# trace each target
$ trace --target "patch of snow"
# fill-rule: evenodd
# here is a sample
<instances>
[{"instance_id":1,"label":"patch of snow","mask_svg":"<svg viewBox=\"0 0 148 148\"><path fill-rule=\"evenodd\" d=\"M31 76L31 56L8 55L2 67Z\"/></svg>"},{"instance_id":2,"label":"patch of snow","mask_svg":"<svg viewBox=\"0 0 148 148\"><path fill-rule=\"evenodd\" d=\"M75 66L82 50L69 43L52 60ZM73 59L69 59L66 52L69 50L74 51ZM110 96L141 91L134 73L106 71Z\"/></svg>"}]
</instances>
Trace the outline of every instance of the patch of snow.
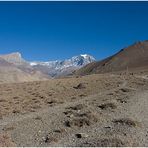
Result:
<instances>
[{"instance_id":1,"label":"patch of snow","mask_svg":"<svg viewBox=\"0 0 148 148\"><path fill-rule=\"evenodd\" d=\"M30 62L30 65L33 66L38 65L38 63L34 62Z\"/></svg>"},{"instance_id":2,"label":"patch of snow","mask_svg":"<svg viewBox=\"0 0 148 148\"><path fill-rule=\"evenodd\" d=\"M85 54L81 54L80 56L84 57L85 58L89 55Z\"/></svg>"}]
</instances>

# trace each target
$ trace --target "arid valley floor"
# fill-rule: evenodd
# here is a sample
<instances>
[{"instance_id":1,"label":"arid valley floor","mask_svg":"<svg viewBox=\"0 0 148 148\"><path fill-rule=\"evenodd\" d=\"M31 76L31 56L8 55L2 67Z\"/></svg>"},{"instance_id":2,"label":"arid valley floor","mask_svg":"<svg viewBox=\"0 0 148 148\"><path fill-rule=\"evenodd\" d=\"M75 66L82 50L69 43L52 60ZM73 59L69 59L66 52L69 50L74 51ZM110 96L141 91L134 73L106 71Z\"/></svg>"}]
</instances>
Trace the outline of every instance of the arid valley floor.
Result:
<instances>
[{"instance_id":1,"label":"arid valley floor","mask_svg":"<svg viewBox=\"0 0 148 148\"><path fill-rule=\"evenodd\" d=\"M22 83L0 84L0 140L0 146L148 146L148 80L147 73L141 72L142 73L127 74L123 73L109 74L97 74L68 78L53 79L45 81L26 82Z\"/></svg>"}]
</instances>

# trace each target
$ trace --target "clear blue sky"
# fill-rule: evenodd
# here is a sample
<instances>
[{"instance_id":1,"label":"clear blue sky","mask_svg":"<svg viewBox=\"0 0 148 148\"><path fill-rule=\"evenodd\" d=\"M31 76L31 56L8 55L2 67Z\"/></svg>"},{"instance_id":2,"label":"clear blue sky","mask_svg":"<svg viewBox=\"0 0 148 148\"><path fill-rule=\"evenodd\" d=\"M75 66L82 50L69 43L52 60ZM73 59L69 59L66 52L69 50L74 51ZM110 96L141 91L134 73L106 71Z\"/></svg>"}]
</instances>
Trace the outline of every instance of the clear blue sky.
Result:
<instances>
[{"instance_id":1,"label":"clear blue sky","mask_svg":"<svg viewBox=\"0 0 148 148\"><path fill-rule=\"evenodd\" d=\"M75 55L87 53L92 55L98 60L108 56L129 45L137 41L142 40L148 40L148 2L0 2L0 54L8 53L18 51L22 53L24 58L28 60L43 60L43 61L69 58Z\"/></svg>"}]
</instances>

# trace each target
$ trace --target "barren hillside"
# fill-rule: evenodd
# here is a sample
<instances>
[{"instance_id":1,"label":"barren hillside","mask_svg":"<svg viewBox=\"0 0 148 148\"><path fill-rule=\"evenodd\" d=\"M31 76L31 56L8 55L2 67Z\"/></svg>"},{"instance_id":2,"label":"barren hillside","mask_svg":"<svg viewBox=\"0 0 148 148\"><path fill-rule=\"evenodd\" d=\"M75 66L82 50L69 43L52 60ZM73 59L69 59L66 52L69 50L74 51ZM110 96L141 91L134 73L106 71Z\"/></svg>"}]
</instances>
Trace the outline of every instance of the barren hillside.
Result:
<instances>
[{"instance_id":1,"label":"barren hillside","mask_svg":"<svg viewBox=\"0 0 148 148\"><path fill-rule=\"evenodd\" d=\"M20 82L33 81L44 80L48 80L49 78L48 76L39 71L37 71L31 68L21 57L19 53L12 53L14 54L2 55L0 57L0 83L15 83Z\"/></svg>"},{"instance_id":2,"label":"barren hillside","mask_svg":"<svg viewBox=\"0 0 148 148\"><path fill-rule=\"evenodd\" d=\"M132 71L132 70L140 68L141 69L147 69L148 67L148 41L143 41L145 42L138 42L128 47L121 50L117 53L116 54L105 59L101 61L91 63L87 65L79 70L75 72L75 74L82 75L90 74L95 73L103 73L119 71L123 71L127 70Z\"/></svg>"}]
</instances>

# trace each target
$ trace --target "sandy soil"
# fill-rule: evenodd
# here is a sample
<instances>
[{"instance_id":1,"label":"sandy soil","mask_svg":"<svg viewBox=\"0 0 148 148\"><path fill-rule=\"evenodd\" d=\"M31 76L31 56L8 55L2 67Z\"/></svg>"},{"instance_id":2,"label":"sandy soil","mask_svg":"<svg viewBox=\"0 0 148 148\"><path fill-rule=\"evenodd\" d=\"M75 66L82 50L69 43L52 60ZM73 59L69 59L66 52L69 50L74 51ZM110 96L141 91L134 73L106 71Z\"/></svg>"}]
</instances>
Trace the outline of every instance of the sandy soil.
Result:
<instances>
[{"instance_id":1,"label":"sandy soil","mask_svg":"<svg viewBox=\"0 0 148 148\"><path fill-rule=\"evenodd\" d=\"M142 75L134 74L130 75L108 74L101 75L97 74L82 77L57 79L40 82L29 82L13 84L0 84L0 107L1 105L0 114L0 146L78 146L148 146L148 119L147 115L148 109L148 79L146 75Z\"/></svg>"}]
</instances>

